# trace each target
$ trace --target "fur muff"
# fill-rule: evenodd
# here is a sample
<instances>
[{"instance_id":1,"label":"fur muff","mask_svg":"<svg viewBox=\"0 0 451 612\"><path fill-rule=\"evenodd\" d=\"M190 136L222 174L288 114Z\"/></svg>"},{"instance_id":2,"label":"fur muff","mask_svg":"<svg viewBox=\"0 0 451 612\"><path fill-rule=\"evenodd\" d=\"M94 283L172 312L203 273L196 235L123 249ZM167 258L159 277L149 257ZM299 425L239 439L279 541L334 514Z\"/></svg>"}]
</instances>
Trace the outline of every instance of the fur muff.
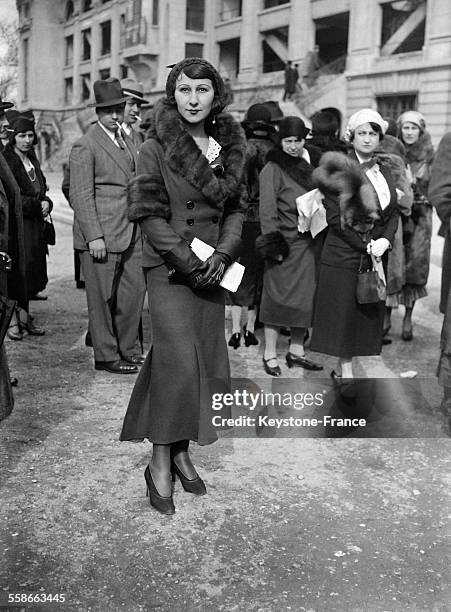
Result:
<instances>
[{"instance_id":1,"label":"fur muff","mask_svg":"<svg viewBox=\"0 0 451 612\"><path fill-rule=\"evenodd\" d=\"M255 245L258 252L262 259L278 261L278 257L280 256L284 259L289 255L289 245L283 235L280 231L274 231L266 234L263 234L257 237Z\"/></svg>"},{"instance_id":2,"label":"fur muff","mask_svg":"<svg viewBox=\"0 0 451 612\"><path fill-rule=\"evenodd\" d=\"M222 174L217 175L191 136L185 128L177 109L170 106L164 100L160 100L154 107L151 124L147 136L157 140L163 148L165 161L171 170L181 176L196 189L216 208L223 211L226 201L240 192L241 175L243 170L245 149L245 139L243 130L230 114L222 113L216 116L214 122L209 128L209 133L221 146L221 159L224 170Z\"/></svg>"},{"instance_id":3,"label":"fur muff","mask_svg":"<svg viewBox=\"0 0 451 612\"><path fill-rule=\"evenodd\" d=\"M169 220L171 215L171 211L167 192L163 181L161 175L143 174L130 180L127 189L128 217L130 221L138 221L147 216L156 216Z\"/></svg>"},{"instance_id":4,"label":"fur muff","mask_svg":"<svg viewBox=\"0 0 451 612\"><path fill-rule=\"evenodd\" d=\"M371 184L357 163L344 154L335 152L327 152L322 156L319 167L313 171L313 182L323 193L338 197L340 212L340 218L342 230L347 226L361 232L368 231L374 225L374 220L378 218L378 204Z\"/></svg>"}]
</instances>

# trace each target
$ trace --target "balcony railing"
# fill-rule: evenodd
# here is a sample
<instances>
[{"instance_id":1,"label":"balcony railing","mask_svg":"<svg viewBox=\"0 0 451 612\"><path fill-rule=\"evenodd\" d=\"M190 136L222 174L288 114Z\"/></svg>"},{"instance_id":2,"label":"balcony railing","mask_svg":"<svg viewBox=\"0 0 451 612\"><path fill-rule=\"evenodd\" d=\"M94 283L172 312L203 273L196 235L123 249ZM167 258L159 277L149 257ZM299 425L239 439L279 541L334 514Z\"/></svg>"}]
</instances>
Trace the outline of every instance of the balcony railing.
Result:
<instances>
[{"instance_id":1,"label":"balcony railing","mask_svg":"<svg viewBox=\"0 0 451 612\"><path fill-rule=\"evenodd\" d=\"M147 21L145 17L141 17L139 21L127 22L125 23L123 31L121 35L121 48L125 48L134 47L138 45L147 45L147 29L148 31Z\"/></svg>"}]
</instances>

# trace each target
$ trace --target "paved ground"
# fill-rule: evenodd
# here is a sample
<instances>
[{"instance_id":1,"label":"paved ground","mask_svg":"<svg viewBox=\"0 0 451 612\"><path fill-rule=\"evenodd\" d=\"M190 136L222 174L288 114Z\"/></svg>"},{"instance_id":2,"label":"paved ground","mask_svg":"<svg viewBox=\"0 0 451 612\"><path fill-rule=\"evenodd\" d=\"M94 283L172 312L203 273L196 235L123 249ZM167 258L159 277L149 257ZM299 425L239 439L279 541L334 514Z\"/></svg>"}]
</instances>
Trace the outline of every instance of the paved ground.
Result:
<instances>
[{"instance_id":1,"label":"paved ground","mask_svg":"<svg viewBox=\"0 0 451 612\"><path fill-rule=\"evenodd\" d=\"M8 594L65 594L65 601L30 605L27 609L93 611L139 610L190 611L431 612L449 610L449 473L449 439L442 438L438 409L441 393L434 376L441 319L438 313L440 243L435 239L429 296L417 304L414 342L400 341L400 314L394 313L393 344L385 348L382 357L360 361L360 373L389 378L385 386L370 387L371 402L363 404L369 427L332 432L333 438L325 438L323 428L262 426L225 432L217 444L193 449L194 459L207 484L209 495L195 500L176 484L174 517L162 517L148 506L142 474L149 457L150 444L119 443L118 434L135 377L118 377L92 370L92 355L83 342L87 316L84 292L74 288L69 225L57 221L58 240L49 257L49 301L32 303L37 322L47 328L45 337L6 343L12 371L20 379L14 411L0 426L1 487L0 538L4 556L0 569L0 604L6 605ZM326 375L313 375L283 367L284 380L273 381L261 371L261 346L230 352L233 376L250 379L265 391L293 392L306 388L324 393L326 406L314 413L320 416L330 408L334 398L328 373L334 360L313 354L325 364ZM269 406L267 415L280 418L313 416L313 410ZM52 192L56 203L54 219L68 220L70 213L56 191ZM403 382L398 375L407 370L417 370L418 377ZM57 186L61 177L51 175L51 186Z\"/></svg>"}]
</instances>

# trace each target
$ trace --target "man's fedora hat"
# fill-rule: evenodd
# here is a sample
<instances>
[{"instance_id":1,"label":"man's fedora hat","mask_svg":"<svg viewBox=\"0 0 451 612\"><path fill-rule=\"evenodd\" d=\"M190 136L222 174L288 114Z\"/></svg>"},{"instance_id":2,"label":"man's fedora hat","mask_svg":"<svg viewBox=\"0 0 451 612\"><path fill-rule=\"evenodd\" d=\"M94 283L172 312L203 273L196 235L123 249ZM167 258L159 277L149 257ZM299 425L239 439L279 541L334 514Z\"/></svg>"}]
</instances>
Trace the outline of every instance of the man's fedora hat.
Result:
<instances>
[{"instance_id":1,"label":"man's fedora hat","mask_svg":"<svg viewBox=\"0 0 451 612\"><path fill-rule=\"evenodd\" d=\"M123 95L134 98L138 101L143 104L149 104L149 101L144 99L143 95L144 89L142 83L130 78L125 78L120 81Z\"/></svg>"},{"instance_id":2,"label":"man's fedora hat","mask_svg":"<svg viewBox=\"0 0 451 612\"><path fill-rule=\"evenodd\" d=\"M126 99L122 92L120 81L116 78L111 78L111 77L105 80L99 80L95 81L93 86L95 102L86 106L99 108L102 107L109 107L125 103Z\"/></svg>"},{"instance_id":3,"label":"man's fedora hat","mask_svg":"<svg viewBox=\"0 0 451 612\"><path fill-rule=\"evenodd\" d=\"M0 98L0 112L13 107L14 105L14 103L5 101L2 101L1 96Z\"/></svg>"}]
</instances>

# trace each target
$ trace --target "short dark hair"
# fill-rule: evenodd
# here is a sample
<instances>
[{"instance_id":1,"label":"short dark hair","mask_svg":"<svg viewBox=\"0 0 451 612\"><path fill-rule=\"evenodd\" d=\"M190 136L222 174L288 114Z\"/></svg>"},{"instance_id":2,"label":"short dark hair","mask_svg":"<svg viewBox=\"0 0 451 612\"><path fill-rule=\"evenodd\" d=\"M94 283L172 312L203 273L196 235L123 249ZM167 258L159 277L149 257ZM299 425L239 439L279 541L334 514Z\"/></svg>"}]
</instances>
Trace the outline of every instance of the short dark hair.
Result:
<instances>
[{"instance_id":1,"label":"short dark hair","mask_svg":"<svg viewBox=\"0 0 451 612\"><path fill-rule=\"evenodd\" d=\"M182 72L188 77L194 79L209 79L213 83L214 95L210 116L216 115L222 111L226 105L227 101L227 94L222 78L212 64L202 58L197 58L193 57L184 59L173 66L168 76L166 84L166 95L167 101L171 106L176 106L174 95L177 80Z\"/></svg>"},{"instance_id":2,"label":"short dark hair","mask_svg":"<svg viewBox=\"0 0 451 612\"><path fill-rule=\"evenodd\" d=\"M379 137L379 141L380 141L384 138L384 134L380 125L374 122L369 122L369 124L373 130L377 133ZM349 138L349 142L353 142L355 133L355 129L351 134Z\"/></svg>"}]
</instances>

